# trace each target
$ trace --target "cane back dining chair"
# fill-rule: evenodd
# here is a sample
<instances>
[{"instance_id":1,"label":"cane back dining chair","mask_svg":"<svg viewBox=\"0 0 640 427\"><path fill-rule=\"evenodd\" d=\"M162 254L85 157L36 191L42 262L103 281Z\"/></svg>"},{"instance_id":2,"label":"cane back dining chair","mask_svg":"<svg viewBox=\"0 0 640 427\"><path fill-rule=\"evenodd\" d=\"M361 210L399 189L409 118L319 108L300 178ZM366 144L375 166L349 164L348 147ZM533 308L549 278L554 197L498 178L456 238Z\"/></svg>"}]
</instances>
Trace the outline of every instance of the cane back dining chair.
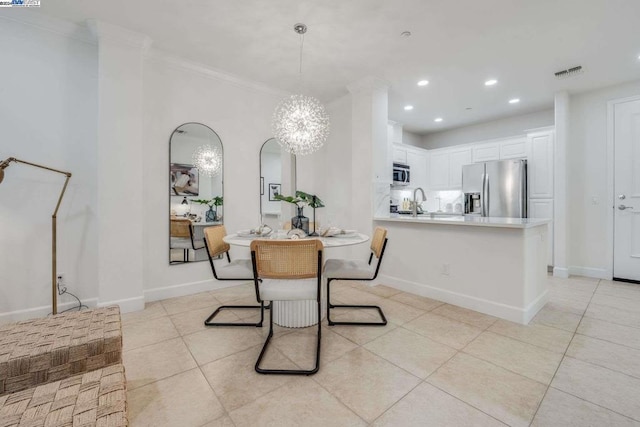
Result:
<instances>
[{"instance_id":1,"label":"cane back dining chair","mask_svg":"<svg viewBox=\"0 0 640 427\"><path fill-rule=\"evenodd\" d=\"M371 252L368 261L358 260L328 259L325 264L324 274L327 279L327 321L330 326L339 325L374 326L383 326L387 324L387 320L381 308L375 305L346 305L332 304L330 298L331 282L336 280L353 281L371 281L376 279L378 274L387 243L387 229L380 227L376 227L370 246ZM381 321L372 322L356 321L332 321L330 315L333 308L373 309L378 311ZM372 265L373 257L376 256L377 262Z\"/></svg>"},{"instance_id":2,"label":"cane back dining chair","mask_svg":"<svg viewBox=\"0 0 640 427\"><path fill-rule=\"evenodd\" d=\"M197 251L198 250L204 248L204 243L194 240L193 231L193 227L190 220L186 218L170 218L170 249L183 249L183 262L189 262L189 254L191 250Z\"/></svg>"},{"instance_id":3,"label":"cane back dining chair","mask_svg":"<svg viewBox=\"0 0 640 427\"><path fill-rule=\"evenodd\" d=\"M262 308L265 301L282 301L315 300L317 304L317 335L315 365L312 369L306 370L274 369L264 369L259 366L262 361L273 335L273 319L276 306L272 303L268 335L255 365L256 372L266 374L312 375L318 372L320 360L321 332L321 293L323 245L319 239L305 239L303 240L254 240L251 244L251 252L256 294Z\"/></svg>"},{"instance_id":4,"label":"cane back dining chair","mask_svg":"<svg viewBox=\"0 0 640 427\"><path fill-rule=\"evenodd\" d=\"M229 253L230 245L224 242L223 238L226 236L226 228L222 225L208 227L204 229L204 241L213 275L216 280L249 281L253 281L253 271L252 264L250 259L236 259L232 261ZM263 327L264 312L261 305L222 305L215 310L203 323L207 326L248 326ZM214 322L214 318L221 312L225 310L237 310L260 310L260 320L257 322ZM222 255L226 255L226 262L223 260L217 263L213 261Z\"/></svg>"}]
</instances>

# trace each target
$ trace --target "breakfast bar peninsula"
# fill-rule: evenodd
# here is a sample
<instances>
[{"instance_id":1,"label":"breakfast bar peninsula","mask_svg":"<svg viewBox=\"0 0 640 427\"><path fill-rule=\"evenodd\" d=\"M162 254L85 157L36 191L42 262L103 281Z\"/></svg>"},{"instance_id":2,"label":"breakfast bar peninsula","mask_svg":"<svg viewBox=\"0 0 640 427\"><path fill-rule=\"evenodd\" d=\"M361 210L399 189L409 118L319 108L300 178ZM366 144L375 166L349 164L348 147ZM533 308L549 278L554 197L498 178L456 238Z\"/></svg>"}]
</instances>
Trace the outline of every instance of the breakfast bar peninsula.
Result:
<instances>
[{"instance_id":1,"label":"breakfast bar peninsula","mask_svg":"<svg viewBox=\"0 0 640 427\"><path fill-rule=\"evenodd\" d=\"M399 289L523 324L527 324L544 305L547 300L547 228L551 220L541 219L427 215L414 217L392 215L388 217L375 217L374 223L388 228L390 238L378 282Z\"/></svg>"}]
</instances>

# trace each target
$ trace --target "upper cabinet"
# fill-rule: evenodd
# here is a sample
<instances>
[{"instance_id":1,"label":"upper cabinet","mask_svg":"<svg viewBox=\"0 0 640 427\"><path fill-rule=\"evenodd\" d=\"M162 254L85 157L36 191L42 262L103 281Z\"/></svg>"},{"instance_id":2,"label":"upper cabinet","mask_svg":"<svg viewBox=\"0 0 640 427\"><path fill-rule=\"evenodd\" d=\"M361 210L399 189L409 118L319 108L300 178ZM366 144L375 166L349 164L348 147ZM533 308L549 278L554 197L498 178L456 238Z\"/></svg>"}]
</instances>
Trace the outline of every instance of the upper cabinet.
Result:
<instances>
[{"instance_id":1,"label":"upper cabinet","mask_svg":"<svg viewBox=\"0 0 640 427\"><path fill-rule=\"evenodd\" d=\"M527 158L527 138L522 136L500 141L473 144L472 149L473 163L492 161L521 158Z\"/></svg>"},{"instance_id":2,"label":"upper cabinet","mask_svg":"<svg viewBox=\"0 0 640 427\"><path fill-rule=\"evenodd\" d=\"M531 133L527 135L529 152L528 159L528 166L529 198L553 198L553 165L554 133L553 129L544 131Z\"/></svg>"},{"instance_id":3,"label":"upper cabinet","mask_svg":"<svg viewBox=\"0 0 640 427\"><path fill-rule=\"evenodd\" d=\"M519 158L527 158L527 138L523 136L516 138L507 140L500 143L500 160Z\"/></svg>"},{"instance_id":4,"label":"upper cabinet","mask_svg":"<svg viewBox=\"0 0 640 427\"><path fill-rule=\"evenodd\" d=\"M460 189L462 185L462 166L472 163L472 149L470 147L462 149L451 149L433 150L430 154L429 180L431 190L437 190Z\"/></svg>"},{"instance_id":5,"label":"upper cabinet","mask_svg":"<svg viewBox=\"0 0 640 427\"><path fill-rule=\"evenodd\" d=\"M414 150L410 149L406 151L407 163L410 168L410 187L415 188L422 187L426 192L428 185L428 176L427 172L428 166L428 156L426 151L418 149Z\"/></svg>"},{"instance_id":6,"label":"upper cabinet","mask_svg":"<svg viewBox=\"0 0 640 427\"><path fill-rule=\"evenodd\" d=\"M458 189L462 187L462 166L472 163L472 152L470 148L462 150L457 150L450 153L449 164L449 187L454 189Z\"/></svg>"},{"instance_id":7,"label":"upper cabinet","mask_svg":"<svg viewBox=\"0 0 640 427\"><path fill-rule=\"evenodd\" d=\"M396 145L394 145L393 148L393 162L405 164L407 164L407 149Z\"/></svg>"},{"instance_id":8,"label":"upper cabinet","mask_svg":"<svg viewBox=\"0 0 640 427\"><path fill-rule=\"evenodd\" d=\"M487 143L485 144L480 144L472 146L472 159L474 163L484 162L489 161L499 160L500 156L500 143Z\"/></svg>"}]
</instances>

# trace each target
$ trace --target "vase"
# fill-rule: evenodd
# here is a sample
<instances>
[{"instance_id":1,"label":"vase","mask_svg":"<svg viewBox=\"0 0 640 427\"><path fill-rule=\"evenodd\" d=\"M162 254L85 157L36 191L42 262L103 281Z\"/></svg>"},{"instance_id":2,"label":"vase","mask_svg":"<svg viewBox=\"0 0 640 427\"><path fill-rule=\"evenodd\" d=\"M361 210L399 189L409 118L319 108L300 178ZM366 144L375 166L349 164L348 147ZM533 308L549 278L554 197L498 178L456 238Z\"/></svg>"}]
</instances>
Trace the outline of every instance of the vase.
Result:
<instances>
[{"instance_id":1,"label":"vase","mask_svg":"<svg viewBox=\"0 0 640 427\"><path fill-rule=\"evenodd\" d=\"M213 210L213 207L210 207L208 211L206 211L205 217L205 221L208 222L214 222L216 217L216 211Z\"/></svg>"},{"instance_id":2,"label":"vase","mask_svg":"<svg viewBox=\"0 0 640 427\"><path fill-rule=\"evenodd\" d=\"M306 234L309 234L309 219L303 215L303 207L297 207L297 216L293 217L291 221L292 228L302 229Z\"/></svg>"}]
</instances>

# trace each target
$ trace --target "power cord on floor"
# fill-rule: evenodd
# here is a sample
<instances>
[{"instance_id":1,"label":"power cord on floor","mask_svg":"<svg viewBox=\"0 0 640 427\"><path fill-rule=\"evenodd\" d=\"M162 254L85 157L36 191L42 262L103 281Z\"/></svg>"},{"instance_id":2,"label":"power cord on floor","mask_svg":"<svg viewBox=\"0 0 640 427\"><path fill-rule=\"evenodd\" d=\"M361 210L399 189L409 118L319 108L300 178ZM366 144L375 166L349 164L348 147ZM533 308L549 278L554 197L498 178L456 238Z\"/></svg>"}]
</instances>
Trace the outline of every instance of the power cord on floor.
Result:
<instances>
[{"instance_id":1,"label":"power cord on floor","mask_svg":"<svg viewBox=\"0 0 640 427\"><path fill-rule=\"evenodd\" d=\"M76 299L78 303L77 306L72 307L68 309L58 312L63 313L71 311L79 311L84 308L88 309L89 307L83 304L79 298L74 294L68 291L66 287L61 284L61 278L58 276L56 285L57 287L58 295L61 296L65 294L69 295Z\"/></svg>"}]
</instances>

